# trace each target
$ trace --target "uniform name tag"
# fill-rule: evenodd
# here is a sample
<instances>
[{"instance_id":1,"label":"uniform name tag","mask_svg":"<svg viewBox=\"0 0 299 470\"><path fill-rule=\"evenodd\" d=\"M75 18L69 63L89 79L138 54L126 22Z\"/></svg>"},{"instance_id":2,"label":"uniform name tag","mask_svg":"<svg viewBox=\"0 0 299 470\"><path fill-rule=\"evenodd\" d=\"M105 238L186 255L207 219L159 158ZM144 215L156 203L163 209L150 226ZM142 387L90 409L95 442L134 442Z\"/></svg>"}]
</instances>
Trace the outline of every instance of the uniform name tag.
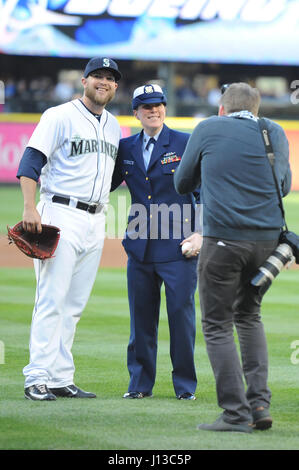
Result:
<instances>
[{"instance_id":1,"label":"uniform name tag","mask_svg":"<svg viewBox=\"0 0 299 470\"><path fill-rule=\"evenodd\" d=\"M133 165L134 163L134 161L128 160L124 160L124 164Z\"/></svg>"}]
</instances>

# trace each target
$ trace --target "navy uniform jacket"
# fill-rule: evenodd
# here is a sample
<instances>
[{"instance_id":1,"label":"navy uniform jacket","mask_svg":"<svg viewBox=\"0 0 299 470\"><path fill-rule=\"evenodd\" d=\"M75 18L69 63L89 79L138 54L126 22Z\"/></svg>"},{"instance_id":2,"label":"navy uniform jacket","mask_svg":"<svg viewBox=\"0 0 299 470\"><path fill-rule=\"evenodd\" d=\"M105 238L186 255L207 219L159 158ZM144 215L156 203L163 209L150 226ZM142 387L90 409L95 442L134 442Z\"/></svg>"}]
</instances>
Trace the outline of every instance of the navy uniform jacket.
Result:
<instances>
[{"instance_id":1,"label":"navy uniform jacket","mask_svg":"<svg viewBox=\"0 0 299 470\"><path fill-rule=\"evenodd\" d=\"M180 242L196 229L195 218L195 198L193 194L179 195L174 188L173 175L180 162L181 158L190 135L185 133L173 130L164 125L152 152L150 161L147 171L144 165L142 147L143 132L120 140L119 149L112 181L111 191L117 188L124 180L130 190L132 206L123 243L126 253L141 262L165 262L186 259L181 252Z\"/></svg>"}]
</instances>

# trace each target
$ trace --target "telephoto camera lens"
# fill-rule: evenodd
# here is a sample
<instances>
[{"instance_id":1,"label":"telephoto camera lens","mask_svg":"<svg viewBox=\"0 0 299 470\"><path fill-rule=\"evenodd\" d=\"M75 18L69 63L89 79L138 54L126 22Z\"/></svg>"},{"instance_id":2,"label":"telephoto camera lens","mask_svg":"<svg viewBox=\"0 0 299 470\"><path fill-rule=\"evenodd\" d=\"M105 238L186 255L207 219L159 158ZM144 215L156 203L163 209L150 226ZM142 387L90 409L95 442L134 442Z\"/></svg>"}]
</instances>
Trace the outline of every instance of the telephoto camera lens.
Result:
<instances>
[{"instance_id":1,"label":"telephoto camera lens","mask_svg":"<svg viewBox=\"0 0 299 470\"><path fill-rule=\"evenodd\" d=\"M293 252L291 248L288 244L284 243L277 246L275 250L259 269L257 273L250 282L258 290L259 294L263 295L268 289L272 283L274 279L288 262L292 260L293 256Z\"/></svg>"}]
</instances>

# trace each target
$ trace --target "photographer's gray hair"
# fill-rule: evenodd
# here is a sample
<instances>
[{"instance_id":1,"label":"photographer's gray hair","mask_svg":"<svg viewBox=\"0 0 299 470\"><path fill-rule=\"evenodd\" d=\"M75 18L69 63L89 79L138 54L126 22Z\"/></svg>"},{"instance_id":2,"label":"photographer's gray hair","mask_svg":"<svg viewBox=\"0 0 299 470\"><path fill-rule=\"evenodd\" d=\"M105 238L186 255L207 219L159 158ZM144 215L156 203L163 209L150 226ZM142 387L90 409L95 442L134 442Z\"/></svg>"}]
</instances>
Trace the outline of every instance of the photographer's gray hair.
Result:
<instances>
[{"instance_id":1,"label":"photographer's gray hair","mask_svg":"<svg viewBox=\"0 0 299 470\"><path fill-rule=\"evenodd\" d=\"M3 81L0 81L0 104L4 104L5 102L5 86Z\"/></svg>"}]
</instances>

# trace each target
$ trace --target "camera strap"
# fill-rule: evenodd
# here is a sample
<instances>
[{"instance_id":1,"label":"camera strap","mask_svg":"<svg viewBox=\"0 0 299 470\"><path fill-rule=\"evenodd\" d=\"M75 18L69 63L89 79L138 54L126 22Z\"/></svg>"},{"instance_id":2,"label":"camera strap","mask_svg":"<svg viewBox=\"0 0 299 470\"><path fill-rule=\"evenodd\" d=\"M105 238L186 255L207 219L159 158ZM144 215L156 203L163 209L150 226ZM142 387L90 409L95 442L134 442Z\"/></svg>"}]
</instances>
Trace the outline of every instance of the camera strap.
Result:
<instances>
[{"instance_id":1,"label":"camera strap","mask_svg":"<svg viewBox=\"0 0 299 470\"><path fill-rule=\"evenodd\" d=\"M278 197L279 203L279 207L280 207L283 219L284 225L287 231L288 231L288 229L285 218L285 213L284 209L280 190L278 182L276 176L274 168L275 157L272 145L268 131L265 119L264 118L260 118L259 117L258 122L260 128L264 143L266 151L267 156L271 167L274 180Z\"/></svg>"}]
</instances>

